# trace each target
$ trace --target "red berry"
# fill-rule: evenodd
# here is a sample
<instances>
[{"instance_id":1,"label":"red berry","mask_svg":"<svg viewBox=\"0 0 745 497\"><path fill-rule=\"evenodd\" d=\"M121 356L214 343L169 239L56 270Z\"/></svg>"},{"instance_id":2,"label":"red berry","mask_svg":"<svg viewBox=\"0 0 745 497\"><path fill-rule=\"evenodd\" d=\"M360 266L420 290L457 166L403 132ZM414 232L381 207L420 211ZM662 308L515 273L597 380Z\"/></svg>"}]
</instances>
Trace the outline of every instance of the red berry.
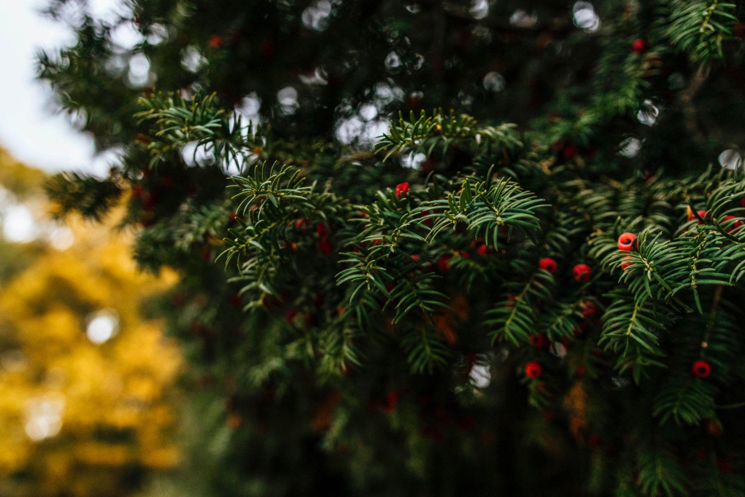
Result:
<instances>
[{"instance_id":1,"label":"red berry","mask_svg":"<svg viewBox=\"0 0 745 497\"><path fill-rule=\"evenodd\" d=\"M328 255L332 254L332 246L330 242L326 239L323 239L319 241L319 247L323 254Z\"/></svg>"},{"instance_id":2,"label":"red berry","mask_svg":"<svg viewBox=\"0 0 745 497\"><path fill-rule=\"evenodd\" d=\"M581 313L584 318L591 317L595 315L597 311L597 307L594 302L590 301L586 301L581 304L582 309Z\"/></svg>"},{"instance_id":3,"label":"red berry","mask_svg":"<svg viewBox=\"0 0 745 497\"><path fill-rule=\"evenodd\" d=\"M409 183L405 182L396 186L396 189L395 189L397 197L400 198L405 195L409 194L410 187Z\"/></svg>"},{"instance_id":4,"label":"red berry","mask_svg":"<svg viewBox=\"0 0 745 497\"><path fill-rule=\"evenodd\" d=\"M633 262L626 262L621 264L621 268L624 270L633 265ZM631 256L627 256L622 259L625 260L633 261L633 257Z\"/></svg>"},{"instance_id":5,"label":"red berry","mask_svg":"<svg viewBox=\"0 0 745 497\"><path fill-rule=\"evenodd\" d=\"M574 277L576 281L581 282L585 282L590 280L592 274L592 270L588 265L584 264L579 264L573 267L573 271Z\"/></svg>"},{"instance_id":6,"label":"red berry","mask_svg":"<svg viewBox=\"0 0 745 497\"><path fill-rule=\"evenodd\" d=\"M708 419L705 423L705 431L710 435L717 437L722 435L723 429L722 424L717 420Z\"/></svg>"},{"instance_id":7,"label":"red berry","mask_svg":"<svg viewBox=\"0 0 745 497\"><path fill-rule=\"evenodd\" d=\"M151 193L144 198L143 204L143 208L147 211L151 211L154 209L157 202L157 195Z\"/></svg>"},{"instance_id":8,"label":"red berry","mask_svg":"<svg viewBox=\"0 0 745 497\"><path fill-rule=\"evenodd\" d=\"M294 308L289 308L285 313L285 318L290 324L294 321L298 314L298 311Z\"/></svg>"},{"instance_id":9,"label":"red berry","mask_svg":"<svg viewBox=\"0 0 745 497\"><path fill-rule=\"evenodd\" d=\"M231 213L229 217L229 219L231 223L235 223L238 219L242 219L243 218L242 214L238 213Z\"/></svg>"},{"instance_id":10,"label":"red berry","mask_svg":"<svg viewBox=\"0 0 745 497\"><path fill-rule=\"evenodd\" d=\"M745 24L743 23L738 23L734 25L733 29L733 33L735 37L740 38L745 38Z\"/></svg>"},{"instance_id":11,"label":"red berry","mask_svg":"<svg viewBox=\"0 0 745 497\"><path fill-rule=\"evenodd\" d=\"M132 190L132 196L135 198L142 198L144 191L142 187L142 186L137 185L139 186L135 186Z\"/></svg>"},{"instance_id":12,"label":"red berry","mask_svg":"<svg viewBox=\"0 0 745 497\"><path fill-rule=\"evenodd\" d=\"M640 39L636 39L632 44L632 51L635 53L640 54L646 51L647 47L647 43L644 40Z\"/></svg>"},{"instance_id":13,"label":"red berry","mask_svg":"<svg viewBox=\"0 0 745 497\"><path fill-rule=\"evenodd\" d=\"M515 304L513 303L519 301L519 297L515 296L509 296L505 305L506 308L513 308Z\"/></svg>"},{"instance_id":14,"label":"red berry","mask_svg":"<svg viewBox=\"0 0 745 497\"><path fill-rule=\"evenodd\" d=\"M602 446L602 439L600 435L598 434L593 434L588 438L588 442L590 446L594 448L598 448Z\"/></svg>"},{"instance_id":15,"label":"red berry","mask_svg":"<svg viewBox=\"0 0 745 497\"><path fill-rule=\"evenodd\" d=\"M434 222L433 218L427 218L423 220L423 224L427 225L428 226L432 226ZM422 214L422 217L425 217L431 215L431 213L428 209L428 211L424 211Z\"/></svg>"},{"instance_id":16,"label":"red berry","mask_svg":"<svg viewBox=\"0 0 745 497\"><path fill-rule=\"evenodd\" d=\"M452 256L450 255L443 255L445 256L441 256L438 260L438 267L440 271L444 272L449 270L450 260L451 262Z\"/></svg>"},{"instance_id":17,"label":"red berry","mask_svg":"<svg viewBox=\"0 0 745 497\"><path fill-rule=\"evenodd\" d=\"M705 378L709 376L711 372L711 367L708 362L703 360L699 360L694 363L692 367L693 373L697 376L701 378Z\"/></svg>"},{"instance_id":18,"label":"red berry","mask_svg":"<svg viewBox=\"0 0 745 497\"><path fill-rule=\"evenodd\" d=\"M542 374L542 366L536 361L531 361L526 364L525 369L525 374L530 378L535 379L539 378Z\"/></svg>"},{"instance_id":19,"label":"red berry","mask_svg":"<svg viewBox=\"0 0 745 497\"><path fill-rule=\"evenodd\" d=\"M530 338L531 345L535 347L535 348L542 349L547 347L548 345L548 340L545 335L531 335Z\"/></svg>"},{"instance_id":20,"label":"red berry","mask_svg":"<svg viewBox=\"0 0 745 497\"><path fill-rule=\"evenodd\" d=\"M638 242L636 242L637 236L632 233L623 233L618 239L618 249L621 251L629 251L636 246Z\"/></svg>"},{"instance_id":21,"label":"red berry","mask_svg":"<svg viewBox=\"0 0 745 497\"><path fill-rule=\"evenodd\" d=\"M318 236L322 239L326 239L329 235L329 231L328 226L324 223L319 223L317 226L317 232Z\"/></svg>"},{"instance_id":22,"label":"red berry","mask_svg":"<svg viewBox=\"0 0 745 497\"><path fill-rule=\"evenodd\" d=\"M214 49L216 49L216 50L221 48L223 44L223 39L221 36L215 35L210 38L209 42L209 46Z\"/></svg>"},{"instance_id":23,"label":"red berry","mask_svg":"<svg viewBox=\"0 0 745 497\"><path fill-rule=\"evenodd\" d=\"M741 207L745 208L745 197L743 197L740 199L740 203Z\"/></svg>"},{"instance_id":24,"label":"red berry","mask_svg":"<svg viewBox=\"0 0 745 497\"><path fill-rule=\"evenodd\" d=\"M478 247L477 252L479 255L484 256L488 255L491 253L491 249L485 244L483 244Z\"/></svg>"},{"instance_id":25,"label":"red berry","mask_svg":"<svg viewBox=\"0 0 745 497\"><path fill-rule=\"evenodd\" d=\"M737 217L731 215L727 215L726 217L725 215L723 222L728 224L729 227L725 230L729 233L736 229L740 227L743 223L735 218ZM732 220L737 220L733 223L731 223Z\"/></svg>"},{"instance_id":26,"label":"red berry","mask_svg":"<svg viewBox=\"0 0 745 497\"><path fill-rule=\"evenodd\" d=\"M563 152L565 159L570 160L575 156L576 156L579 150L577 146L570 144L569 144L564 147Z\"/></svg>"},{"instance_id":27,"label":"red berry","mask_svg":"<svg viewBox=\"0 0 745 497\"><path fill-rule=\"evenodd\" d=\"M555 260L551 258L542 258L539 262L539 267L549 272L549 273L553 273L555 272L557 268L557 264Z\"/></svg>"},{"instance_id":28,"label":"red berry","mask_svg":"<svg viewBox=\"0 0 745 497\"><path fill-rule=\"evenodd\" d=\"M396 408L398 401L398 392L392 391L387 394L384 402L383 403L383 410L388 413L392 412Z\"/></svg>"}]
</instances>

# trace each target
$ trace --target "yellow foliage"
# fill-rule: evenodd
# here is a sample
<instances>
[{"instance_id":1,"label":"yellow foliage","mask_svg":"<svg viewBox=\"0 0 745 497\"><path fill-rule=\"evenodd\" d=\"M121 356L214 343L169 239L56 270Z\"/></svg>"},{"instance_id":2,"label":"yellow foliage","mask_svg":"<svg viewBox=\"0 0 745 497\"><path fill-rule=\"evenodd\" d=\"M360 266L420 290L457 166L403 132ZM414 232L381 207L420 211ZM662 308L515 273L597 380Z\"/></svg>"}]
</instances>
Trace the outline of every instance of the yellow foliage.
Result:
<instances>
[{"instance_id":1,"label":"yellow foliage","mask_svg":"<svg viewBox=\"0 0 745 497\"><path fill-rule=\"evenodd\" d=\"M138 273L132 261L126 234L113 235L112 229L76 220L70 224L76 243L62 252L49 247L36 253L30 264L0 289L0 495L27 496L128 496L127 485L132 483L133 469L160 469L172 467L178 461L172 438L174 418L171 406L174 395L172 385L180 364L177 346L162 335L158 323L142 318L141 302L176 281L175 275L147 276ZM32 184L39 184L36 174L16 165L12 171L1 166L0 182L11 182L13 190L28 192ZM94 343L87 334L92 318L99 316L104 330L92 335L99 343ZM105 341L113 324L115 334Z\"/></svg>"}]
</instances>

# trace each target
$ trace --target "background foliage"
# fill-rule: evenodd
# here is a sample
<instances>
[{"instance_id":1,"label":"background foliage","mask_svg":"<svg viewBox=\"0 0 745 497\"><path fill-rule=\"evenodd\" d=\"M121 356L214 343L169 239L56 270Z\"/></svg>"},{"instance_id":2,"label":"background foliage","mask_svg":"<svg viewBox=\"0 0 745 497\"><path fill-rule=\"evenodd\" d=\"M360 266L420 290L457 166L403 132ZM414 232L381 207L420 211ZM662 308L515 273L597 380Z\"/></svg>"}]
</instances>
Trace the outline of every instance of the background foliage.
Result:
<instances>
[{"instance_id":1,"label":"background foliage","mask_svg":"<svg viewBox=\"0 0 745 497\"><path fill-rule=\"evenodd\" d=\"M170 470L179 461L173 441L176 430L173 402L178 397L173 385L181 358L174 344L164 339L157 321L142 314L142 301L174 284L175 276L156 278L138 274L130 256L129 236L112 236L110 224L96 227L79 219L68 219L71 230L53 224L44 215L49 206L42 196L43 173L14 162L4 151L0 157L0 182L4 209L13 204L26 206L36 215L40 238L23 244L0 238L0 275L0 488L0 494L16 496L66 496L131 495L153 470ZM114 317L119 334L103 344L93 343L85 333L90 320L103 312ZM67 247L69 235L75 238L72 247Z\"/></svg>"}]
</instances>

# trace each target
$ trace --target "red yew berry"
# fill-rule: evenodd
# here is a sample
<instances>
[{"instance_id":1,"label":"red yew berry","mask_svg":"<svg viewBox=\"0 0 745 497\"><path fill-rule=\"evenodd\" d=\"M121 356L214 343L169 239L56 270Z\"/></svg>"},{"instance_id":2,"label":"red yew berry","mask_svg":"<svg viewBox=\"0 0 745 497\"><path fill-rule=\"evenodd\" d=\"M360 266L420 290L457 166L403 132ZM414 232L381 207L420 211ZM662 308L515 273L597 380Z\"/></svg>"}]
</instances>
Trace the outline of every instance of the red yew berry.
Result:
<instances>
[{"instance_id":1,"label":"red yew berry","mask_svg":"<svg viewBox=\"0 0 745 497\"><path fill-rule=\"evenodd\" d=\"M396 408L398 401L398 392L392 391L387 394L382 406L383 411L387 413L391 413Z\"/></svg>"},{"instance_id":2,"label":"red yew berry","mask_svg":"<svg viewBox=\"0 0 745 497\"><path fill-rule=\"evenodd\" d=\"M583 264L579 264L573 267L573 271L574 277L576 281L581 282L585 282L590 280L592 273L590 266Z\"/></svg>"},{"instance_id":3,"label":"red yew berry","mask_svg":"<svg viewBox=\"0 0 745 497\"><path fill-rule=\"evenodd\" d=\"M723 429L722 424L718 420L710 419L705 422L705 430L709 435L717 437L722 435Z\"/></svg>"},{"instance_id":4,"label":"red yew berry","mask_svg":"<svg viewBox=\"0 0 745 497\"><path fill-rule=\"evenodd\" d=\"M229 217L229 221L232 223L234 223L238 220L243 218L242 214L238 213L231 213Z\"/></svg>"},{"instance_id":5,"label":"red yew berry","mask_svg":"<svg viewBox=\"0 0 745 497\"><path fill-rule=\"evenodd\" d=\"M229 301L230 305L234 307L239 308L242 306L242 298L240 294L235 294L230 297Z\"/></svg>"},{"instance_id":6,"label":"red yew berry","mask_svg":"<svg viewBox=\"0 0 745 497\"><path fill-rule=\"evenodd\" d=\"M449 270L450 262L452 260L452 256L450 255L443 255L445 256L441 256L438 260L438 267L440 271L445 272Z\"/></svg>"},{"instance_id":7,"label":"red yew berry","mask_svg":"<svg viewBox=\"0 0 745 497\"><path fill-rule=\"evenodd\" d=\"M401 197L406 195L409 193L410 187L409 183L405 182L396 186L395 190L397 198L401 198Z\"/></svg>"},{"instance_id":8,"label":"red yew berry","mask_svg":"<svg viewBox=\"0 0 745 497\"><path fill-rule=\"evenodd\" d=\"M594 302L590 301L586 301L581 304L582 311L581 309L581 315L585 318L591 317L595 315L597 311L597 307Z\"/></svg>"},{"instance_id":9,"label":"red yew berry","mask_svg":"<svg viewBox=\"0 0 745 497\"><path fill-rule=\"evenodd\" d=\"M475 248L477 248L486 243L482 237L479 237L477 238L471 242L471 246Z\"/></svg>"},{"instance_id":10,"label":"red yew berry","mask_svg":"<svg viewBox=\"0 0 745 497\"><path fill-rule=\"evenodd\" d=\"M433 218L428 218L426 217L432 214L432 212L428 210L422 213L422 217L425 218L422 222L427 226L431 226L435 223L434 222Z\"/></svg>"},{"instance_id":11,"label":"red yew berry","mask_svg":"<svg viewBox=\"0 0 745 497\"><path fill-rule=\"evenodd\" d=\"M622 263L621 266L622 270L625 270L629 267L633 265L633 262L624 262L626 263ZM624 260L633 261L633 257L631 256L627 256L622 259Z\"/></svg>"},{"instance_id":12,"label":"red yew berry","mask_svg":"<svg viewBox=\"0 0 745 497\"><path fill-rule=\"evenodd\" d=\"M324 255L330 255L332 252L332 246L330 242L326 239L323 239L319 241L319 247L321 251Z\"/></svg>"},{"instance_id":13,"label":"red yew berry","mask_svg":"<svg viewBox=\"0 0 745 497\"><path fill-rule=\"evenodd\" d=\"M638 243L636 240L637 236L632 233L623 233L618 239L618 249L621 251L629 251L636 247Z\"/></svg>"},{"instance_id":14,"label":"red yew berry","mask_svg":"<svg viewBox=\"0 0 745 497\"><path fill-rule=\"evenodd\" d=\"M737 217L731 215L727 215L726 217L725 215L723 222L728 224L729 227L725 229L729 233L736 229L740 227L743 223L735 218ZM736 220L735 222L731 222L732 220Z\"/></svg>"},{"instance_id":15,"label":"red yew berry","mask_svg":"<svg viewBox=\"0 0 745 497\"><path fill-rule=\"evenodd\" d=\"M476 364L477 358L476 354L472 353L466 353L465 356L466 370L466 374L470 374L472 370L474 365Z\"/></svg>"},{"instance_id":16,"label":"red yew berry","mask_svg":"<svg viewBox=\"0 0 745 497\"><path fill-rule=\"evenodd\" d=\"M547 348L549 344L547 337L544 335L531 335L530 338L531 345L536 348L541 349Z\"/></svg>"},{"instance_id":17,"label":"red yew berry","mask_svg":"<svg viewBox=\"0 0 745 497\"><path fill-rule=\"evenodd\" d=\"M588 439L588 443L591 447L596 448L600 448L602 445L602 439L600 435L595 433L591 435Z\"/></svg>"},{"instance_id":18,"label":"red yew berry","mask_svg":"<svg viewBox=\"0 0 745 497\"><path fill-rule=\"evenodd\" d=\"M647 47L647 43L644 40L640 39L636 39L632 44L632 51L635 53L640 54L646 51Z\"/></svg>"},{"instance_id":19,"label":"red yew berry","mask_svg":"<svg viewBox=\"0 0 745 497\"><path fill-rule=\"evenodd\" d=\"M143 208L147 211L151 211L154 209L157 202L157 195L156 195L152 193L146 196L145 197L143 203Z\"/></svg>"},{"instance_id":20,"label":"red yew berry","mask_svg":"<svg viewBox=\"0 0 745 497\"><path fill-rule=\"evenodd\" d=\"M740 203L741 207L745 208L745 197L743 197L740 199Z\"/></svg>"},{"instance_id":21,"label":"red yew berry","mask_svg":"<svg viewBox=\"0 0 745 497\"><path fill-rule=\"evenodd\" d=\"M553 273L555 272L557 268L557 264L555 260L551 258L542 258L539 262L539 267L549 272L549 273Z\"/></svg>"},{"instance_id":22,"label":"red yew berry","mask_svg":"<svg viewBox=\"0 0 745 497\"><path fill-rule=\"evenodd\" d=\"M329 231L328 226L324 223L319 223L317 226L317 232L318 236L322 239L326 239L329 235Z\"/></svg>"},{"instance_id":23,"label":"red yew berry","mask_svg":"<svg viewBox=\"0 0 745 497\"><path fill-rule=\"evenodd\" d=\"M485 244L483 244L478 247L477 252L479 255L484 256L488 255L491 253L491 249Z\"/></svg>"},{"instance_id":24,"label":"red yew berry","mask_svg":"<svg viewBox=\"0 0 745 497\"><path fill-rule=\"evenodd\" d=\"M284 316L286 321L290 323L293 323L298 314L298 313L297 309L293 308L291 308L286 311Z\"/></svg>"},{"instance_id":25,"label":"red yew berry","mask_svg":"<svg viewBox=\"0 0 745 497\"><path fill-rule=\"evenodd\" d=\"M738 23L733 26L733 33L735 37L740 38L745 38L745 23Z\"/></svg>"},{"instance_id":26,"label":"red yew berry","mask_svg":"<svg viewBox=\"0 0 745 497\"><path fill-rule=\"evenodd\" d=\"M542 374L542 366L536 361L531 361L526 364L525 368L525 372L526 376L532 379L538 379Z\"/></svg>"},{"instance_id":27,"label":"red yew berry","mask_svg":"<svg viewBox=\"0 0 745 497\"><path fill-rule=\"evenodd\" d=\"M693 372L697 377L701 378L705 378L709 376L711 372L711 367L708 362L702 360L698 360L693 364L692 368Z\"/></svg>"},{"instance_id":28,"label":"red yew berry","mask_svg":"<svg viewBox=\"0 0 745 497\"><path fill-rule=\"evenodd\" d=\"M144 192L143 187L138 185L139 186L135 186L132 190L132 197L139 199L143 197Z\"/></svg>"},{"instance_id":29,"label":"red yew berry","mask_svg":"<svg viewBox=\"0 0 745 497\"><path fill-rule=\"evenodd\" d=\"M578 147L572 144L569 144L565 146L563 150L563 154L565 159L570 160L576 156L579 151Z\"/></svg>"},{"instance_id":30,"label":"red yew berry","mask_svg":"<svg viewBox=\"0 0 745 497\"><path fill-rule=\"evenodd\" d=\"M222 37L217 35L213 35L210 39L209 41L209 45L211 48L216 50L219 49L223 46L223 39Z\"/></svg>"}]
</instances>

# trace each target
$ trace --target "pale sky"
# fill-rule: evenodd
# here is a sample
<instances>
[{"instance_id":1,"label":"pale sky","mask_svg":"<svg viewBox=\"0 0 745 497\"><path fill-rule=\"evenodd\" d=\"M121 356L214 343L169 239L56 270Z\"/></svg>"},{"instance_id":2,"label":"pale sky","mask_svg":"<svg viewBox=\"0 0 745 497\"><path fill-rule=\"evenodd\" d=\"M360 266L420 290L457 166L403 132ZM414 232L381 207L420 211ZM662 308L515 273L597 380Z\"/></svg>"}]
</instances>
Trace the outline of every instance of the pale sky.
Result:
<instances>
[{"instance_id":1,"label":"pale sky","mask_svg":"<svg viewBox=\"0 0 745 497\"><path fill-rule=\"evenodd\" d=\"M91 139L75 130L65 115L53 115L49 89L35 80L35 55L37 47L57 47L71 44L73 40L71 31L64 26L48 21L37 13L39 7L45 5L46 0L0 0L0 94L0 146L6 148L18 159L30 165L50 171L65 169L83 170L103 174L107 169L112 157L94 157L94 149ZM90 2L93 13L103 16L110 12L113 6L120 4L120 0L96 0Z\"/></svg>"}]
</instances>

